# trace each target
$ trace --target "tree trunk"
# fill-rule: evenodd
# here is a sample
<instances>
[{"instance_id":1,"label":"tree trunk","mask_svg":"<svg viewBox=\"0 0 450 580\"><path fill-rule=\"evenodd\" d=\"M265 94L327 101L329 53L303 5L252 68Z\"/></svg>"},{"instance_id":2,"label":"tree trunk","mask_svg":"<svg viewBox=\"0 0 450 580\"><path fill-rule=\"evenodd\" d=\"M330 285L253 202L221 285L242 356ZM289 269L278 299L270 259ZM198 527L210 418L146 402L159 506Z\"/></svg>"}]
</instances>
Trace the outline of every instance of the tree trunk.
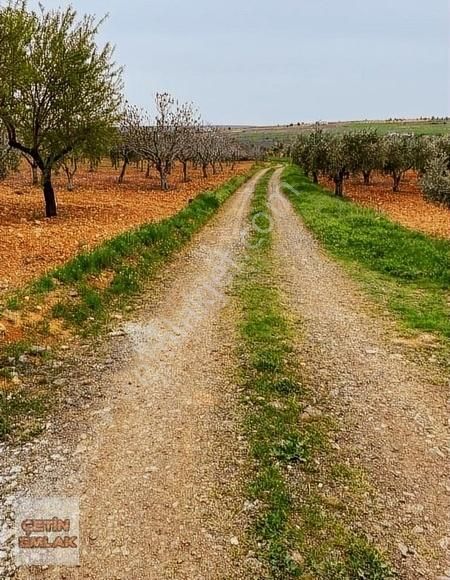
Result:
<instances>
[{"instance_id":1,"label":"tree trunk","mask_svg":"<svg viewBox=\"0 0 450 580\"><path fill-rule=\"evenodd\" d=\"M147 162L147 167L145 177L148 179L150 176L150 171L151 167L150 162Z\"/></svg>"},{"instance_id":2,"label":"tree trunk","mask_svg":"<svg viewBox=\"0 0 450 580\"><path fill-rule=\"evenodd\" d=\"M188 165L187 161L183 161L183 179L184 183L187 183L188 181Z\"/></svg>"},{"instance_id":3,"label":"tree trunk","mask_svg":"<svg viewBox=\"0 0 450 580\"><path fill-rule=\"evenodd\" d=\"M57 213L57 209L56 200L51 178L51 169L45 169L42 176L42 181L45 203L46 218L56 217Z\"/></svg>"},{"instance_id":4,"label":"tree trunk","mask_svg":"<svg viewBox=\"0 0 450 580\"><path fill-rule=\"evenodd\" d=\"M122 184L124 180L124 178L128 163L128 160L126 159L125 158L122 168L118 181L119 184Z\"/></svg>"},{"instance_id":5,"label":"tree trunk","mask_svg":"<svg viewBox=\"0 0 450 580\"><path fill-rule=\"evenodd\" d=\"M73 175L70 170L66 169L67 183L67 187L68 191L72 192L74 188L73 179Z\"/></svg>"},{"instance_id":6,"label":"tree trunk","mask_svg":"<svg viewBox=\"0 0 450 580\"><path fill-rule=\"evenodd\" d=\"M339 174L334 177L335 189L335 195L339 197L343 197L343 184L344 178L342 174Z\"/></svg>"},{"instance_id":7,"label":"tree trunk","mask_svg":"<svg viewBox=\"0 0 450 580\"><path fill-rule=\"evenodd\" d=\"M160 182L161 190L166 191L169 189L165 164L161 164L157 166L157 167L160 177Z\"/></svg>"},{"instance_id":8,"label":"tree trunk","mask_svg":"<svg viewBox=\"0 0 450 580\"><path fill-rule=\"evenodd\" d=\"M202 173L204 178L207 178L208 177L207 170L207 164L203 163L205 164L202 164Z\"/></svg>"},{"instance_id":9,"label":"tree trunk","mask_svg":"<svg viewBox=\"0 0 450 580\"><path fill-rule=\"evenodd\" d=\"M366 185L370 185L370 183L371 171L363 171L364 183Z\"/></svg>"},{"instance_id":10,"label":"tree trunk","mask_svg":"<svg viewBox=\"0 0 450 580\"><path fill-rule=\"evenodd\" d=\"M38 166L36 162L34 160L31 164L32 178L32 185L35 186L39 185L38 170Z\"/></svg>"},{"instance_id":11,"label":"tree trunk","mask_svg":"<svg viewBox=\"0 0 450 580\"><path fill-rule=\"evenodd\" d=\"M399 192L402 175L401 173L393 172L392 176L393 178L393 192Z\"/></svg>"},{"instance_id":12,"label":"tree trunk","mask_svg":"<svg viewBox=\"0 0 450 580\"><path fill-rule=\"evenodd\" d=\"M319 182L318 176L318 172L314 171L313 172L312 174L313 178L313 182L314 184L318 184Z\"/></svg>"}]
</instances>

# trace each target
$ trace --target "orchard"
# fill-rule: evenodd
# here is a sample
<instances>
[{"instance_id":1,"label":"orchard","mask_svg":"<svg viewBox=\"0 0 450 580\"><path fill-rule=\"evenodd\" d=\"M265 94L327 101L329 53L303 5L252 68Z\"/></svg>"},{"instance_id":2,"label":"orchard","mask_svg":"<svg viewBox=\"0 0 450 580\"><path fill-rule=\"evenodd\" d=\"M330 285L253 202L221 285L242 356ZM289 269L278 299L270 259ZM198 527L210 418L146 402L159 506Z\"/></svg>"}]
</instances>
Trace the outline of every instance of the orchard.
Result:
<instances>
[{"instance_id":1,"label":"orchard","mask_svg":"<svg viewBox=\"0 0 450 580\"><path fill-rule=\"evenodd\" d=\"M298 164L313 181L317 183L319 176L326 177L334 181L336 195L340 196L344 195L345 181L350 175L362 175L365 185L370 185L373 172L381 172L391 177L393 192L399 192L405 173L412 170L418 173L423 194L430 200L450 205L450 138L446 136L427 136L393 133L381 136L374 130L364 130L339 134L327 132L318 126L308 134L301 134L290 148L290 155L294 163Z\"/></svg>"}]
</instances>

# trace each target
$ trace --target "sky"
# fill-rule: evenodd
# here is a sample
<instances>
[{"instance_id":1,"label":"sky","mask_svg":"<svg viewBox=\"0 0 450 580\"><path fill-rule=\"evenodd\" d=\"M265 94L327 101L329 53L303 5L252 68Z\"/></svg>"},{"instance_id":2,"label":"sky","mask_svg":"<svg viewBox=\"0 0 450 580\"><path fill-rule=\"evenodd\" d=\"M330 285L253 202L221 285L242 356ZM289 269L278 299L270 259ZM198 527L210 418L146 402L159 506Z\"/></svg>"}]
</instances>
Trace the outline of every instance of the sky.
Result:
<instances>
[{"instance_id":1,"label":"sky","mask_svg":"<svg viewBox=\"0 0 450 580\"><path fill-rule=\"evenodd\" d=\"M123 66L126 96L131 103L150 109L155 92L170 91L181 101L194 101L206 121L219 124L269 125L311 121L400 118L450 115L449 29L450 31L449 0L228 0L224 1L204 0L72 0L72 4L77 11L109 16L102 28L100 41L109 41L116 46L115 59ZM41 0L46 8L68 5L62 0Z\"/></svg>"}]
</instances>

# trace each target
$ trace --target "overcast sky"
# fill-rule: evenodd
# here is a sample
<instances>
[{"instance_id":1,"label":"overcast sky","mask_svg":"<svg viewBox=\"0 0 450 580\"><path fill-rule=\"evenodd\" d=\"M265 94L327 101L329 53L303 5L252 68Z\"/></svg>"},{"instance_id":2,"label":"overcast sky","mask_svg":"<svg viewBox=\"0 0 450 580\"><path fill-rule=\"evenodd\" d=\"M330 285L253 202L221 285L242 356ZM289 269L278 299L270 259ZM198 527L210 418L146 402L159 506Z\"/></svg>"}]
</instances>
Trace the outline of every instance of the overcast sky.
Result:
<instances>
[{"instance_id":1,"label":"overcast sky","mask_svg":"<svg viewBox=\"0 0 450 580\"><path fill-rule=\"evenodd\" d=\"M154 92L166 90L172 92L181 99L195 101L208 122L229 124L277 124L301 121L449 115L449 0L237 0L127 0L72 0L72 4L78 11L110 16L102 30L102 37L116 45L116 60L125 66L126 97L134 103L149 108ZM62 0L42 0L46 8L67 4Z\"/></svg>"}]
</instances>

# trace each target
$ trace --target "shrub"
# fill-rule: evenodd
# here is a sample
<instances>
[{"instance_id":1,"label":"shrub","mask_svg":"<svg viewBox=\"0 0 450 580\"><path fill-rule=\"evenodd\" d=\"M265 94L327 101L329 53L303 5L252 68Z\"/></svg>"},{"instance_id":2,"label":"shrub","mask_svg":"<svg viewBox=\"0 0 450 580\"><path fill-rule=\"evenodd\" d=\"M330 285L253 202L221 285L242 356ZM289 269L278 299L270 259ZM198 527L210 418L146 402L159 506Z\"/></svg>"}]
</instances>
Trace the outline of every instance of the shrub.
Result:
<instances>
[{"instance_id":1,"label":"shrub","mask_svg":"<svg viewBox=\"0 0 450 580\"><path fill-rule=\"evenodd\" d=\"M448 168L448 162L446 156L442 154L439 154L428 163L425 174L419 183L426 198L436 202L444 203L446 205L450 207L450 172Z\"/></svg>"}]
</instances>

